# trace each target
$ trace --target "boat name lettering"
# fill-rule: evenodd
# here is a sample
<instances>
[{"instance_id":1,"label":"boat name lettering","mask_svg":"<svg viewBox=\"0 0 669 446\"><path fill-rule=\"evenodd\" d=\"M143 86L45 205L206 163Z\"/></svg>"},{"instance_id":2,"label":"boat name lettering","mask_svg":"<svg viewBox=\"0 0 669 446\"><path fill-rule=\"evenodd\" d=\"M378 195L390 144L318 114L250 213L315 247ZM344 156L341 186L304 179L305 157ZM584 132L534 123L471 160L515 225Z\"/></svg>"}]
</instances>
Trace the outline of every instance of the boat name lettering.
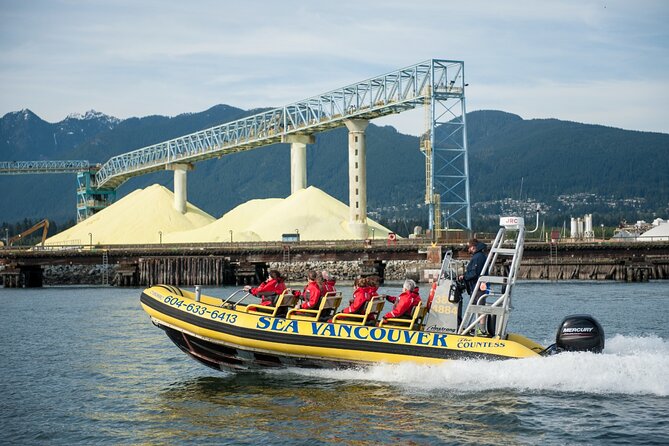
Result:
<instances>
[{"instance_id":1,"label":"boat name lettering","mask_svg":"<svg viewBox=\"0 0 669 446\"><path fill-rule=\"evenodd\" d=\"M310 327L310 335L362 340L381 341L395 343L402 342L408 344L442 347L447 347L447 335L440 333L430 333L414 331L389 329L380 327L356 326L341 324L311 322ZM290 320L261 316L256 325L258 329L300 334L300 326L296 320Z\"/></svg>"},{"instance_id":2,"label":"boat name lettering","mask_svg":"<svg viewBox=\"0 0 669 446\"><path fill-rule=\"evenodd\" d=\"M492 348L490 347L499 348L505 348L505 342L495 341L475 341L462 339L458 341L457 348Z\"/></svg>"},{"instance_id":3,"label":"boat name lettering","mask_svg":"<svg viewBox=\"0 0 669 446\"><path fill-rule=\"evenodd\" d=\"M595 327L576 327L572 328L564 328L561 333L589 333L593 331Z\"/></svg>"},{"instance_id":4,"label":"boat name lettering","mask_svg":"<svg viewBox=\"0 0 669 446\"><path fill-rule=\"evenodd\" d=\"M261 316L256 324L256 328L264 329L268 329L274 331L297 333L299 333L299 329L298 324L296 320L289 320L278 318L273 318L265 316Z\"/></svg>"}]
</instances>

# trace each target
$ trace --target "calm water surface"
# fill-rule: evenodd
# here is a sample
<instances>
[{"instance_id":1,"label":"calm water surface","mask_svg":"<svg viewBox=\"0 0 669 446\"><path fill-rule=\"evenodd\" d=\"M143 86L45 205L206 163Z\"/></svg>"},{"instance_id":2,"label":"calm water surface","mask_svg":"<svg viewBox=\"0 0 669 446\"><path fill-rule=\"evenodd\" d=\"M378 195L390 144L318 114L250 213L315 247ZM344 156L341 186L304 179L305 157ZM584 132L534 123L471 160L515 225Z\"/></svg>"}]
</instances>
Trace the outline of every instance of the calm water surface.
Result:
<instances>
[{"instance_id":1,"label":"calm water surface","mask_svg":"<svg viewBox=\"0 0 669 446\"><path fill-rule=\"evenodd\" d=\"M546 345L552 343L558 324L566 314L591 313L601 322L607 335L605 354L573 353L547 358L501 361L455 361L438 366L381 365L362 370L290 370L236 374L217 372L195 363L174 347L161 330L153 326L139 305L139 289L79 287L18 290L0 289L2 340L0 347L0 444L52 445L95 444L199 445L208 444L493 444L669 444L669 282L637 284L573 282L569 283L521 282L516 287L510 328ZM206 289L207 294L229 295L233 289ZM390 287L381 290L395 294L400 290ZM350 296L351 288L340 288Z\"/></svg>"}]
</instances>

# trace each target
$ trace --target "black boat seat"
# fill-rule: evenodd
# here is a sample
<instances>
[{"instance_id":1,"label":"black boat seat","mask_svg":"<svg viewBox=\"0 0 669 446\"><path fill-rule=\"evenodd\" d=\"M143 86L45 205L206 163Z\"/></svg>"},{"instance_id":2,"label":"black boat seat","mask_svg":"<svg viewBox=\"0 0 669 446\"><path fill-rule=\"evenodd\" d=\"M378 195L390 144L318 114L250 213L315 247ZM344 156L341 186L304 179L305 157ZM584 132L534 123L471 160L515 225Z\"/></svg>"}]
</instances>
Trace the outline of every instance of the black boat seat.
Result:
<instances>
[{"instance_id":1,"label":"black boat seat","mask_svg":"<svg viewBox=\"0 0 669 446\"><path fill-rule=\"evenodd\" d=\"M256 304L251 304L246 307L246 312L249 313L266 315L273 317L282 316L290 308L294 307L298 301L297 297L293 295L291 289L285 289L278 298L275 306L267 306Z\"/></svg>"},{"instance_id":2,"label":"black boat seat","mask_svg":"<svg viewBox=\"0 0 669 446\"><path fill-rule=\"evenodd\" d=\"M422 304L422 302L414 307L411 318L389 318L380 322L378 327L390 327L407 328L410 330L418 330L422 328L424 318L427 313L427 307Z\"/></svg>"},{"instance_id":3,"label":"black boat seat","mask_svg":"<svg viewBox=\"0 0 669 446\"><path fill-rule=\"evenodd\" d=\"M342 292L327 292L321 299L320 304L317 309L304 309L294 308L289 310L286 316L289 319L311 321L318 321L325 318L329 318L338 308L342 299Z\"/></svg>"},{"instance_id":4,"label":"black boat seat","mask_svg":"<svg viewBox=\"0 0 669 446\"><path fill-rule=\"evenodd\" d=\"M334 316L332 320L333 323L343 323L351 325L364 325L373 323L375 324L378 319L378 317L385 304L385 296L381 295L372 298L367 304L364 314L348 313L339 313Z\"/></svg>"}]
</instances>

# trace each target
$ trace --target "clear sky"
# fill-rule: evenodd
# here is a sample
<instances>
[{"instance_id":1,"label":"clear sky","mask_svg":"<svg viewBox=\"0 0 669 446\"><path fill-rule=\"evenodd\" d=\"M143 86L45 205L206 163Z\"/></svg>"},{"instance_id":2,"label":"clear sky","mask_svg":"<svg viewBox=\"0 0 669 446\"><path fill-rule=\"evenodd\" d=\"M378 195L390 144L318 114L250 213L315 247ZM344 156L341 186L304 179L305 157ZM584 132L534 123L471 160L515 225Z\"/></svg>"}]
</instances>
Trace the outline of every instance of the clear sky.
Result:
<instances>
[{"instance_id":1,"label":"clear sky","mask_svg":"<svg viewBox=\"0 0 669 446\"><path fill-rule=\"evenodd\" d=\"M461 60L465 62L467 110L496 109L518 114L524 118L554 118L633 129L669 133L669 0L452 1L448 0L321 1L109 0L0 0L0 115L27 108L51 123L91 109L121 118L154 114L171 116L200 111L221 103L243 108L280 106L431 58ZM401 131L414 134L423 132L422 114L414 112L376 123L392 123Z\"/></svg>"}]
</instances>

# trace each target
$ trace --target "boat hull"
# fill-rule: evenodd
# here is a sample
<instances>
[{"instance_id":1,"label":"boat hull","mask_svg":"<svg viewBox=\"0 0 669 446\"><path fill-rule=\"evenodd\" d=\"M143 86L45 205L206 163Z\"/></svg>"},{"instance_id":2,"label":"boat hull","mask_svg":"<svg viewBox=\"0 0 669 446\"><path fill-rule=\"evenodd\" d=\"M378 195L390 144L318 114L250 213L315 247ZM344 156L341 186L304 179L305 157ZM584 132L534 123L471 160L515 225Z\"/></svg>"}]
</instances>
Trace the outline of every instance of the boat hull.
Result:
<instances>
[{"instance_id":1,"label":"boat hull","mask_svg":"<svg viewBox=\"0 0 669 446\"><path fill-rule=\"evenodd\" d=\"M415 362L425 364L436 364L446 360L482 358L495 359L520 358L538 355L544 348L518 335L505 340L383 327L361 326L285 319L246 312L244 304L229 308L222 307L223 300L205 295L196 302L194 294L176 287L158 285L145 290L141 297L141 306L150 315L154 324L164 330L169 338L183 351L196 360L210 367L221 370L278 367L299 367L322 368L363 366L378 363Z\"/></svg>"}]
</instances>

